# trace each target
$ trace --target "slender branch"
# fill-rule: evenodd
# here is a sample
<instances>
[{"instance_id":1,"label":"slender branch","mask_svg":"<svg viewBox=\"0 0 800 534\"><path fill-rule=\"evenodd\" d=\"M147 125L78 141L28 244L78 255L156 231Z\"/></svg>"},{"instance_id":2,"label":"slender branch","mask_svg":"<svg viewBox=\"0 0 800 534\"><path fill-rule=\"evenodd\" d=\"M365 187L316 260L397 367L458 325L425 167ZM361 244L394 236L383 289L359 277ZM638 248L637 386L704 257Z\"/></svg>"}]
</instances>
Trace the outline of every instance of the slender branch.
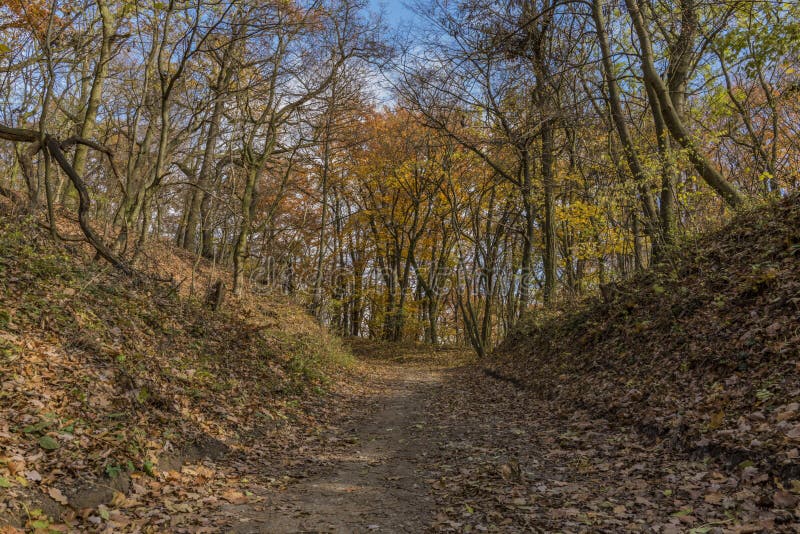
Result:
<instances>
[{"instance_id":1,"label":"slender branch","mask_svg":"<svg viewBox=\"0 0 800 534\"><path fill-rule=\"evenodd\" d=\"M91 206L90 196L83 180L68 161L62 150L62 146L69 146L73 144L83 144L101 151L110 155L110 151L94 142L75 137L69 139L63 143L54 137L39 131L7 127L0 124L0 139L16 142L24 142L32 144L28 152L31 157L43 148L39 140L44 137L44 148L56 161L68 177L78 193L79 197L78 220L81 228L88 242L94 247L98 254L119 270L128 275L132 275L133 271L131 267L111 251L94 231L88 221L88 216Z\"/></svg>"}]
</instances>

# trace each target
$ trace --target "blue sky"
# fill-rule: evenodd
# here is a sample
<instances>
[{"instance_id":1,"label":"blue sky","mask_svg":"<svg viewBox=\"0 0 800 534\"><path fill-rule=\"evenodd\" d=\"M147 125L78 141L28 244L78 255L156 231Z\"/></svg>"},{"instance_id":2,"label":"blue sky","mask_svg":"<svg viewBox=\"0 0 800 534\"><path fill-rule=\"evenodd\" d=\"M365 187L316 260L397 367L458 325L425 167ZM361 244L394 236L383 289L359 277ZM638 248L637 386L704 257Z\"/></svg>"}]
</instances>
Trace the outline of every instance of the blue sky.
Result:
<instances>
[{"instance_id":1,"label":"blue sky","mask_svg":"<svg viewBox=\"0 0 800 534\"><path fill-rule=\"evenodd\" d=\"M369 3L372 9L377 10L384 7L384 12L386 15L386 22L390 27L395 28L399 27L404 23L410 22L415 16L411 11L404 6L404 2L401 0L369 0Z\"/></svg>"}]
</instances>

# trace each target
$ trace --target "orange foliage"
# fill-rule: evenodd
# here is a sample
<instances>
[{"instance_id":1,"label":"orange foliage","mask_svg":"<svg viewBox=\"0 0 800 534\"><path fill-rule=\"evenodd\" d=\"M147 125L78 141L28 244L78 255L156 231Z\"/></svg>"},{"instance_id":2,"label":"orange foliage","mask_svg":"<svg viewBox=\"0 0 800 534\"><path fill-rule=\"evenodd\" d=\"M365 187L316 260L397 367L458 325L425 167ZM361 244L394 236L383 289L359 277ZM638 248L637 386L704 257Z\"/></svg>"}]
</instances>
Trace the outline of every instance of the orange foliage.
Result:
<instances>
[{"instance_id":1,"label":"orange foliage","mask_svg":"<svg viewBox=\"0 0 800 534\"><path fill-rule=\"evenodd\" d=\"M30 31L38 37L41 37L45 35L49 17L50 17L50 10L45 0L0 0L0 18L4 19L4 22L0 23L0 31L13 28L23 29Z\"/></svg>"}]
</instances>

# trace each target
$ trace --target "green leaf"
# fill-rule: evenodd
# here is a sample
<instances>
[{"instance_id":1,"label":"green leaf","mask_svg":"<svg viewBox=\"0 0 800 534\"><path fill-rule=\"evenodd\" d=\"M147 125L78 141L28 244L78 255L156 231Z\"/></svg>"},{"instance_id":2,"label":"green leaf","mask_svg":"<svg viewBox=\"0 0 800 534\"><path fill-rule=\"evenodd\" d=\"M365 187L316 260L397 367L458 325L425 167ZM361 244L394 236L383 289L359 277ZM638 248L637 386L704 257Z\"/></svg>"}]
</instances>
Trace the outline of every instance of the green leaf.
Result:
<instances>
[{"instance_id":1,"label":"green leaf","mask_svg":"<svg viewBox=\"0 0 800 534\"><path fill-rule=\"evenodd\" d=\"M7 488L11 487L11 483L9 480L4 477L0 477L0 488Z\"/></svg>"},{"instance_id":2,"label":"green leaf","mask_svg":"<svg viewBox=\"0 0 800 534\"><path fill-rule=\"evenodd\" d=\"M106 474L111 478L113 479L117 477L122 473L122 468L117 465L112 465L114 464L110 465L107 465L105 469Z\"/></svg>"},{"instance_id":3,"label":"green leaf","mask_svg":"<svg viewBox=\"0 0 800 534\"><path fill-rule=\"evenodd\" d=\"M52 424L50 421L43 420L34 424L24 427L23 430L24 433L32 433L39 432L47 428Z\"/></svg>"},{"instance_id":4,"label":"green leaf","mask_svg":"<svg viewBox=\"0 0 800 534\"><path fill-rule=\"evenodd\" d=\"M143 463L143 471L148 475L155 478L154 465L151 461L147 460Z\"/></svg>"},{"instance_id":5,"label":"green leaf","mask_svg":"<svg viewBox=\"0 0 800 534\"><path fill-rule=\"evenodd\" d=\"M663 294L665 291L664 287L660 285L656 284L654 284L653 287L654 294L655 293L659 295Z\"/></svg>"},{"instance_id":6,"label":"green leaf","mask_svg":"<svg viewBox=\"0 0 800 534\"><path fill-rule=\"evenodd\" d=\"M756 396L758 400L763 401L769 400L769 399L773 397L773 393L767 389L761 389L756 392Z\"/></svg>"},{"instance_id":7,"label":"green leaf","mask_svg":"<svg viewBox=\"0 0 800 534\"><path fill-rule=\"evenodd\" d=\"M60 444L53 438L49 436L45 435L40 438L38 442L41 447L46 450L55 450L59 448Z\"/></svg>"}]
</instances>

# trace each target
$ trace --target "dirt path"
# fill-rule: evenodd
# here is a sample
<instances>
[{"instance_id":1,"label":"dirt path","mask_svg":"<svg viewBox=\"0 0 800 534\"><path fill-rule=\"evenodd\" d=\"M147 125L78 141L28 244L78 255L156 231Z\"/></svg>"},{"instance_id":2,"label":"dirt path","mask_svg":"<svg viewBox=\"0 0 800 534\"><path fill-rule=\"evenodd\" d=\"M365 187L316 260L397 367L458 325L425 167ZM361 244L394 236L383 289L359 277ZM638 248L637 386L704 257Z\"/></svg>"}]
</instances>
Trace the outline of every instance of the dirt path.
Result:
<instances>
[{"instance_id":1,"label":"dirt path","mask_svg":"<svg viewBox=\"0 0 800 534\"><path fill-rule=\"evenodd\" d=\"M423 532L432 520L433 504L417 461L428 454L429 440L427 433L430 423L423 408L427 400L434 396L441 385L441 372L409 367L396 366L385 369L387 390L348 439L355 442L351 448L330 458L335 464L329 472L290 486L285 491L267 496L266 501L258 510L240 508L240 521L232 531L239 533L355 532Z\"/></svg>"},{"instance_id":2,"label":"dirt path","mask_svg":"<svg viewBox=\"0 0 800 534\"><path fill-rule=\"evenodd\" d=\"M487 377L479 368L433 369L418 366L378 364L375 368L382 386L358 421L342 429L314 454L327 468L280 491L267 491L257 506L250 504L226 509L234 518L231 533L372 532L643 532L670 533L799 532L788 491L777 492L765 486L767 477L752 466L728 468L707 457L694 457L672 447L670 441L649 437L572 406L545 401L506 382Z\"/></svg>"}]
</instances>

